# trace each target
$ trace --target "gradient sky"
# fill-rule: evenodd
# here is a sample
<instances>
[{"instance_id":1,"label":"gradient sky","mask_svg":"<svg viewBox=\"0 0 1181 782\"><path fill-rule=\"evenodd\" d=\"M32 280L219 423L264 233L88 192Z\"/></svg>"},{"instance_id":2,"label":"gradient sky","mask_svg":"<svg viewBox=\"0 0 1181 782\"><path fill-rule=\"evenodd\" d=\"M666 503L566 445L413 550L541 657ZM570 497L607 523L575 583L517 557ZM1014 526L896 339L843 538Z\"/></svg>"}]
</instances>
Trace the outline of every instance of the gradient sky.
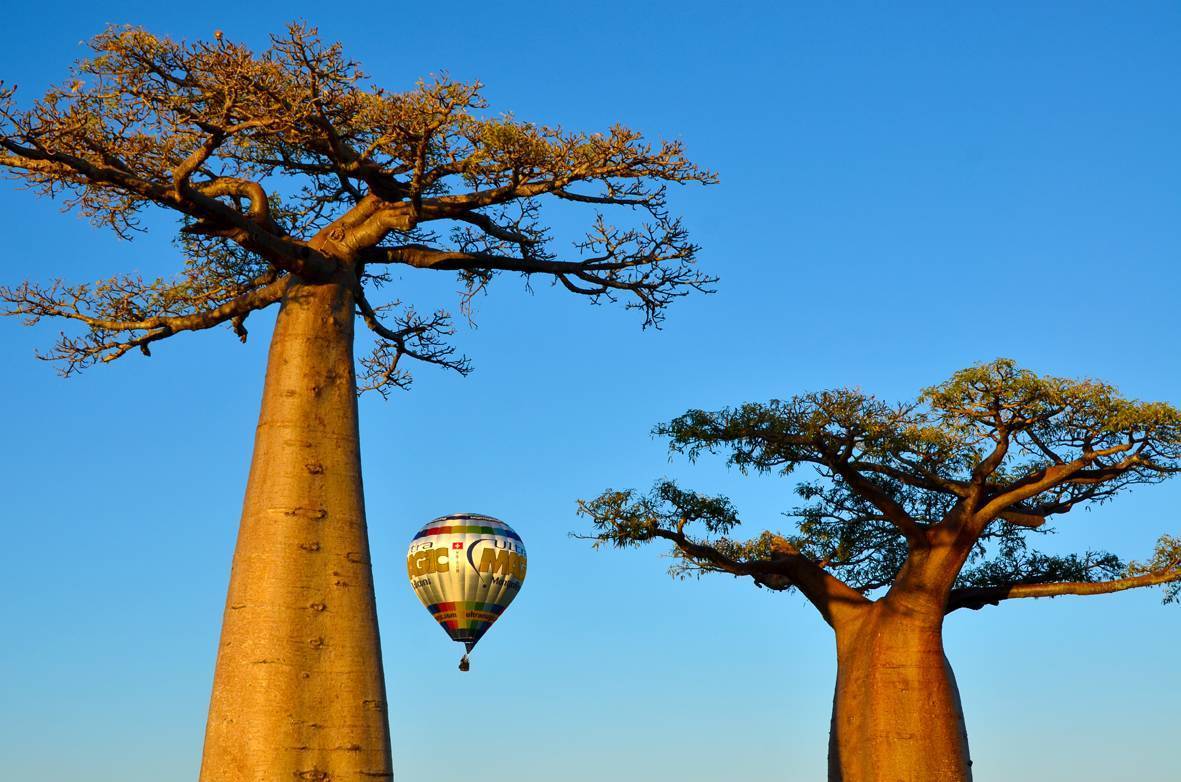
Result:
<instances>
[{"instance_id":1,"label":"gradient sky","mask_svg":"<svg viewBox=\"0 0 1181 782\"><path fill-rule=\"evenodd\" d=\"M56 80L105 22L134 23L180 38L225 34L255 44L296 16L318 24L387 88L403 89L431 71L484 80L493 110L591 131L621 120L654 136L683 138L693 159L721 173L720 186L675 190L672 203L703 247L701 266L723 277L717 295L679 301L661 332L641 331L638 316L619 307L595 307L541 283L531 295L516 278L500 278L456 340L477 368L467 380L424 367L410 393L361 401L364 468L398 779L547 781L823 779L835 659L829 630L803 600L723 577L673 582L659 549L599 553L573 538L575 499L672 475L698 490L731 494L751 529L778 527L795 500L785 480L736 476L716 460L670 462L648 429L690 407L710 408L847 384L899 400L969 364L1004 354L1040 372L1105 378L1137 398L1181 401L1179 286L1181 139L1181 8L1175 3L550 3L301 3L26 3L5 8L0 77L34 94ZM245 348L227 330L185 336L66 382L33 356L59 329L0 321L4 419L0 479L5 507L0 567L7 594L0 670L0 767L10 780L149 782L195 779L230 560L260 392L270 319L254 316ZM946 642L961 688L978 780L1178 779L1181 610L1144 591L1103 597L1024 601L950 617ZM402 560L410 534L429 518L468 509L507 519L528 543L530 575L520 598L480 645L469 675L454 671L458 652L409 591ZM4 281L97 278L121 271L168 272L176 261L167 222L129 245L6 183L0 185ZM1128 558L1144 557L1161 531L1180 532L1181 480L1063 519L1049 549L1107 548ZM397 295L420 303L453 298L454 279L406 272Z\"/></svg>"}]
</instances>

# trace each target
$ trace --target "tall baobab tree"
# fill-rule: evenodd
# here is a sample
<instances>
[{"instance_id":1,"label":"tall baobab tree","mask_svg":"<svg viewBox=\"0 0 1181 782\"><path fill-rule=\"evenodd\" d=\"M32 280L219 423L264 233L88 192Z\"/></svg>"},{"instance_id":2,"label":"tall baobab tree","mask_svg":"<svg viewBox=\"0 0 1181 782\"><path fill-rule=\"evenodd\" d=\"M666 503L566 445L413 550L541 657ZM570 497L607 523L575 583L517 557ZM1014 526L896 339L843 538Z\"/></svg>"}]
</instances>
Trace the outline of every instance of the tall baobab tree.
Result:
<instances>
[{"instance_id":1,"label":"tall baobab tree","mask_svg":"<svg viewBox=\"0 0 1181 782\"><path fill-rule=\"evenodd\" d=\"M1024 598L1100 594L1164 584L1166 602L1181 596L1181 539L1164 535L1148 562L1127 564L1108 552L1049 555L1030 548L1029 540L1071 509L1103 502L1134 485L1156 483L1181 471L1181 411L1167 404L1126 400L1109 384L1037 375L1000 360L958 372L911 403L891 405L855 390L842 389L713 412L693 410L656 429L675 453L725 452L739 470L787 475L799 469L808 475L795 489L805 503L791 514L799 521L792 535L768 531L746 541L731 536L740 518L727 498L704 496L662 480L648 495L612 490L579 505L595 526L596 545L634 546L653 541L671 542L679 573L718 572L747 577L772 590L798 589L835 631L838 671L830 735L829 778L835 782L963 782L971 778L967 736L955 680L942 645L944 616Z\"/></svg>"},{"instance_id":2,"label":"tall baobab tree","mask_svg":"<svg viewBox=\"0 0 1181 782\"><path fill-rule=\"evenodd\" d=\"M667 183L713 183L714 175L686 160L680 142L651 143L622 125L590 135L486 114L479 86L438 78L401 93L368 86L357 65L307 27L293 25L259 52L223 38L186 44L127 27L109 28L89 42L94 55L77 63L69 79L22 109L11 86L0 91L0 167L35 194L54 197L122 237L133 236L146 209L175 213L184 266L175 278L154 280L123 274L89 285L19 283L0 292L9 314L76 322L45 357L60 362L65 374L152 349L174 335L222 326L245 341L249 314L279 304L220 643L201 772L204 782L275 780L372 780L391 776L387 713L362 494L356 401L358 387L384 392L407 384L406 358L467 372L468 364L448 343L449 315L371 298L394 268L457 273L467 298L483 290L502 272L539 276L590 300L623 300L653 325L673 299L713 282L694 269L695 246L664 204ZM540 213L545 203L558 201L590 211L588 231L559 256ZM375 335L375 348L354 367L354 323L357 318Z\"/></svg>"}]
</instances>

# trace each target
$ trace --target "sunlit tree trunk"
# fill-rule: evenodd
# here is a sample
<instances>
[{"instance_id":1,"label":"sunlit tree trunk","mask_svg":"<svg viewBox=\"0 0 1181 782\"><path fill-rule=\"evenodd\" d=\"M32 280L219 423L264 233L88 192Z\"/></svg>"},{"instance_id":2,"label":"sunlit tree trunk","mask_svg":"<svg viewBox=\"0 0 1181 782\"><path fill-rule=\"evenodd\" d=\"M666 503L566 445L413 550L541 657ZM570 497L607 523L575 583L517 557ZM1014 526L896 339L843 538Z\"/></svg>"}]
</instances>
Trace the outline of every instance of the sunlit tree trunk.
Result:
<instances>
[{"instance_id":1,"label":"sunlit tree trunk","mask_svg":"<svg viewBox=\"0 0 1181 782\"><path fill-rule=\"evenodd\" d=\"M292 284L284 297L271 344L260 416L225 611L200 775L201 782L282 782L297 780L367 782L392 777L387 710L362 491L353 354L354 299L348 284Z\"/></svg>"},{"instance_id":2,"label":"sunlit tree trunk","mask_svg":"<svg viewBox=\"0 0 1181 782\"><path fill-rule=\"evenodd\" d=\"M944 653L942 638L942 607L908 606L891 596L864 608L858 617L837 626L838 671L830 736L829 782L968 782L972 778L965 723L955 679Z\"/></svg>"}]
</instances>

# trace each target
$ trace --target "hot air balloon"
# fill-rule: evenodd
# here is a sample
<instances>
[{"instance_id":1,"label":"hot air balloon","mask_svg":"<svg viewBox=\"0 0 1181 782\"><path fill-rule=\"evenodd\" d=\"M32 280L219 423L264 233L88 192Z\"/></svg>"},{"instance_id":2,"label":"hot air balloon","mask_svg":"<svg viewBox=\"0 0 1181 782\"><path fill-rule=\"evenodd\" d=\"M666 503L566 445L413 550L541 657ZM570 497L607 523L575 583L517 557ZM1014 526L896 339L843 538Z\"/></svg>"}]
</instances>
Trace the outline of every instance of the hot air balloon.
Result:
<instances>
[{"instance_id":1,"label":"hot air balloon","mask_svg":"<svg viewBox=\"0 0 1181 782\"><path fill-rule=\"evenodd\" d=\"M468 654L518 594L526 574L526 552L520 536L507 524L493 517L477 514L455 514L438 518L423 526L412 539L408 553L408 573L411 585L419 599L453 640L465 644L465 653L458 666L462 672L469 669Z\"/></svg>"}]
</instances>

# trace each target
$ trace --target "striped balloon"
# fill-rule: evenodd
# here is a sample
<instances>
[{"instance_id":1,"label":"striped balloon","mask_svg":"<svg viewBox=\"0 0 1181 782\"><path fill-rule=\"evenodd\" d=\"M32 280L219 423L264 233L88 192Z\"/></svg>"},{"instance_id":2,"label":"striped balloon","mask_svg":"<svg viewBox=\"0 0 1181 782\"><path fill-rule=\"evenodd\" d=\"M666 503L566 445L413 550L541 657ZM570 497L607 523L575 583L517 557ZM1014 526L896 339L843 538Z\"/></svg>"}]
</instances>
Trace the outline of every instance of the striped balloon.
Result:
<instances>
[{"instance_id":1,"label":"striped balloon","mask_svg":"<svg viewBox=\"0 0 1181 782\"><path fill-rule=\"evenodd\" d=\"M474 514L454 514L433 520L420 529L411 542L408 553L408 573L411 585L420 600L453 640L464 644L468 653L518 594L526 573L526 552L521 538L508 524L489 516ZM461 670L468 670L466 653L460 665Z\"/></svg>"}]
</instances>

